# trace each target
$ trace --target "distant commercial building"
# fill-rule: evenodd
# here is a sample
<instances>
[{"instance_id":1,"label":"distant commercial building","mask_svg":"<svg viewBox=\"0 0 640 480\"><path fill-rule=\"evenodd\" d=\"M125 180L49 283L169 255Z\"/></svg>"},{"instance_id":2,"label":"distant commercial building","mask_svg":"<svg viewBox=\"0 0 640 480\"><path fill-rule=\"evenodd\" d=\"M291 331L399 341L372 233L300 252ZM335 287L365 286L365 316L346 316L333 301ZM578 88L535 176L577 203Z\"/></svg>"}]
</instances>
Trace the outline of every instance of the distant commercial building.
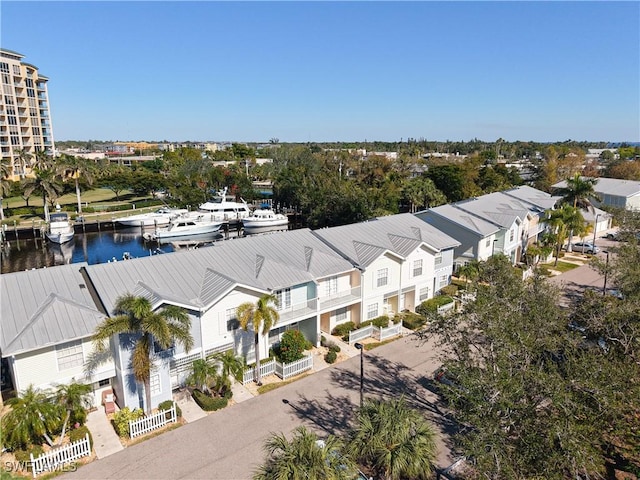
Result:
<instances>
[{"instance_id":1,"label":"distant commercial building","mask_svg":"<svg viewBox=\"0 0 640 480\"><path fill-rule=\"evenodd\" d=\"M38 68L22 61L24 55L5 49L0 49L0 73L2 77L1 84L2 91L0 97L0 152L3 161L9 160L10 169L9 178L15 181L31 173L31 167L38 152L53 154L55 148L49 106L47 83L49 79L38 72Z\"/></svg>"}]
</instances>

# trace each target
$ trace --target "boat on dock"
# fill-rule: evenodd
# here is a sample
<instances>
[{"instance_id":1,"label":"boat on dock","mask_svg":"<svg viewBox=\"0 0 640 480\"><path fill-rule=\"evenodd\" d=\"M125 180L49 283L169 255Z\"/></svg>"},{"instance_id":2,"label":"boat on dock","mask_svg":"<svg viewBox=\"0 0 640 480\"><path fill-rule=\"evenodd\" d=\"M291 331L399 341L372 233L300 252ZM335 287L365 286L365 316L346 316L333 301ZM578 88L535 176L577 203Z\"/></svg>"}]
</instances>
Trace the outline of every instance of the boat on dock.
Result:
<instances>
[{"instance_id":1,"label":"boat on dock","mask_svg":"<svg viewBox=\"0 0 640 480\"><path fill-rule=\"evenodd\" d=\"M163 226L168 225L171 219L188 212L186 209L181 209L166 207L164 207L152 212L131 215L119 218L114 221L120 225L128 227L142 227Z\"/></svg>"},{"instance_id":2,"label":"boat on dock","mask_svg":"<svg viewBox=\"0 0 640 480\"><path fill-rule=\"evenodd\" d=\"M182 239L190 237L215 233L219 231L224 222L215 220L214 215L208 215L196 212L190 212L171 219L167 228L158 229L152 233L150 232L144 234L143 239L150 241L169 241L173 239Z\"/></svg>"},{"instance_id":3,"label":"boat on dock","mask_svg":"<svg viewBox=\"0 0 640 480\"><path fill-rule=\"evenodd\" d=\"M247 203L243 199L239 202L232 196L227 194L227 187L222 190L218 191L215 197L211 201L201 204L196 212L204 214L212 215L215 220L218 221L233 223L241 222L245 218L251 216L251 211Z\"/></svg>"},{"instance_id":4,"label":"boat on dock","mask_svg":"<svg viewBox=\"0 0 640 480\"><path fill-rule=\"evenodd\" d=\"M265 233L271 231L288 230L289 219L286 215L280 214L271 209L266 209L257 209L248 217L241 219L246 233Z\"/></svg>"},{"instance_id":5,"label":"boat on dock","mask_svg":"<svg viewBox=\"0 0 640 480\"><path fill-rule=\"evenodd\" d=\"M72 240L74 236L75 232L73 223L70 218L68 213L59 210L50 215L50 219L45 232L46 237L53 243L58 244L63 244Z\"/></svg>"}]
</instances>

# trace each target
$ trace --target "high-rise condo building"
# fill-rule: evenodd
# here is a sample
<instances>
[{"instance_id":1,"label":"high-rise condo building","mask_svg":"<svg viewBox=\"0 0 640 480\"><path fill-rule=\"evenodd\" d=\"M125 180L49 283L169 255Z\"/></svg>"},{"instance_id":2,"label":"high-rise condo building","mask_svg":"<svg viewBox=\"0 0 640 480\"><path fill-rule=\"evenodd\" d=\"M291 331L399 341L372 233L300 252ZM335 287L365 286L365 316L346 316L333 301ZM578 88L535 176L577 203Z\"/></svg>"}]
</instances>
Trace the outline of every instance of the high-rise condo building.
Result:
<instances>
[{"instance_id":1,"label":"high-rise condo building","mask_svg":"<svg viewBox=\"0 0 640 480\"><path fill-rule=\"evenodd\" d=\"M0 84L1 89L0 100L0 145L2 162L9 164L9 178L15 181L31 173L31 166L39 153L53 155L55 148L52 129L47 88L48 78L40 74L37 67L22 61L23 55L10 50L0 49L0 74L2 78Z\"/></svg>"}]
</instances>

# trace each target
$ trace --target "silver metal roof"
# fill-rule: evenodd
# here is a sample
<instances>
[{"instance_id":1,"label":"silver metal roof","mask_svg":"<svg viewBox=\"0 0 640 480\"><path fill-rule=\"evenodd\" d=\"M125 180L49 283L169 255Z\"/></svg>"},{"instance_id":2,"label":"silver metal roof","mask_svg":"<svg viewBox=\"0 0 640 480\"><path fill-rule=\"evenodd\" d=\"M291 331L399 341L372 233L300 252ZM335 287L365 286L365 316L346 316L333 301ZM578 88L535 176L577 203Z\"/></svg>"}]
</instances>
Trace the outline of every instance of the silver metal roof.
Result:
<instances>
[{"instance_id":1,"label":"silver metal roof","mask_svg":"<svg viewBox=\"0 0 640 480\"><path fill-rule=\"evenodd\" d=\"M389 252L398 256L404 258L416 248L423 244L436 251L458 246L459 242L446 234L409 213L375 218L365 222L316 230L313 233L340 252L357 266L365 268L385 252Z\"/></svg>"},{"instance_id":2,"label":"silver metal roof","mask_svg":"<svg viewBox=\"0 0 640 480\"><path fill-rule=\"evenodd\" d=\"M487 221L475 215L460 209L450 204L431 208L425 211L416 213L416 216L428 222L430 217L435 215L458 225L483 238L498 232L499 228L494 224Z\"/></svg>"},{"instance_id":3,"label":"silver metal roof","mask_svg":"<svg viewBox=\"0 0 640 480\"><path fill-rule=\"evenodd\" d=\"M353 265L328 247L307 228L218 242L212 246L194 250L88 266L86 271L104 305L105 311L111 312L118 297L126 293L146 296L155 305L165 301L197 310L205 308L220 298L236 285L266 292L309 282L323 277L353 270Z\"/></svg>"},{"instance_id":4,"label":"silver metal roof","mask_svg":"<svg viewBox=\"0 0 640 480\"><path fill-rule=\"evenodd\" d=\"M473 214L487 221L504 228L509 228L518 219L522 221L530 214L538 214L543 210L512 197L508 196L501 192L496 192L452 204L457 208Z\"/></svg>"},{"instance_id":5,"label":"silver metal roof","mask_svg":"<svg viewBox=\"0 0 640 480\"><path fill-rule=\"evenodd\" d=\"M632 197L640 194L640 181L605 178L601 177L597 178L597 182L594 186L594 191L600 194L622 197ZM553 185L554 188L564 188L567 186L566 181L562 181Z\"/></svg>"},{"instance_id":6,"label":"silver metal roof","mask_svg":"<svg viewBox=\"0 0 640 480\"><path fill-rule=\"evenodd\" d=\"M529 186L523 185L502 191L503 194L517 199L538 207L540 209L545 210L552 209L561 198L558 196L553 196L547 193Z\"/></svg>"},{"instance_id":7,"label":"silver metal roof","mask_svg":"<svg viewBox=\"0 0 640 480\"><path fill-rule=\"evenodd\" d=\"M106 317L96 307L81 271L86 262L0 275L0 311L1 315L0 348L3 357L65 342L71 340L91 336L97 325Z\"/></svg>"}]
</instances>

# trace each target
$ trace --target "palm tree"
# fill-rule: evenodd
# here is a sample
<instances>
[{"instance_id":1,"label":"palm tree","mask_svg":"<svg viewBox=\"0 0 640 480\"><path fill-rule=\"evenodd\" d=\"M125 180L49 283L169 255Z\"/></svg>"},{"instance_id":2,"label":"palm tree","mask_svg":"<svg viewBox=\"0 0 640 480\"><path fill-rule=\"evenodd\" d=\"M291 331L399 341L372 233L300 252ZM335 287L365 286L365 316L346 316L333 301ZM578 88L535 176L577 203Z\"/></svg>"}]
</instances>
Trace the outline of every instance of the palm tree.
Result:
<instances>
[{"instance_id":1,"label":"palm tree","mask_svg":"<svg viewBox=\"0 0 640 480\"><path fill-rule=\"evenodd\" d=\"M93 182L92 172L90 166L86 160L74 156L64 155L62 159L61 167L64 172L65 178L74 178L78 210L78 214L82 214L82 208L81 193L79 183L79 178L82 177L90 186Z\"/></svg>"},{"instance_id":2,"label":"palm tree","mask_svg":"<svg viewBox=\"0 0 640 480\"><path fill-rule=\"evenodd\" d=\"M260 351L259 347L260 339L260 328L262 327L262 335L267 335L271 328L276 324L279 319L279 314L277 310L278 300L276 296L272 294L265 294L257 300L256 304L250 302L246 302L237 307L236 314L239 322L242 329L246 331L250 328L254 331L255 335L256 378L255 380L258 385L262 385L260 370Z\"/></svg>"},{"instance_id":3,"label":"palm tree","mask_svg":"<svg viewBox=\"0 0 640 480\"><path fill-rule=\"evenodd\" d=\"M473 281L479 277L480 271L480 264L476 259L464 265L460 266L457 273L459 278L465 278L465 290L469 289L468 288L468 283Z\"/></svg>"},{"instance_id":4,"label":"palm tree","mask_svg":"<svg viewBox=\"0 0 640 480\"><path fill-rule=\"evenodd\" d=\"M12 408L1 420L1 426L7 446L14 448L23 448L31 444L40 444L44 437L50 446L54 445L50 435L54 435L60 427L63 410L59 404L52 402L46 393L30 385L19 397L6 401Z\"/></svg>"},{"instance_id":5,"label":"palm tree","mask_svg":"<svg viewBox=\"0 0 640 480\"><path fill-rule=\"evenodd\" d=\"M391 400L367 400L357 414L357 425L350 435L347 445L347 452L360 463L369 467L376 477L391 480L406 479L425 479L432 478L432 470L436 454L435 432L419 411L410 408L402 397Z\"/></svg>"},{"instance_id":6,"label":"palm tree","mask_svg":"<svg viewBox=\"0 0 640 480\"><path fill-rule=\"evenodd\" d=\"M12 182L8 178L11 172L11 169L7 158L0 161L0 220L4 220L4 214L3 199L5 195L9 195L11 191Z\"/></svg>"},{"instance_id":7,"label":"palm tree","mask_svg":"<svg viewBox=\"0 0 640 480\"><path fill-rule=\"evenodd\" d=\"M242 380L245 364L244 358L237 356L231 349L224 352L219 352L214 354L207 359L215 364L220 369L220 373L224 378L228 378L231 376L237 380L241 381Z\"/></svg>"},{"instance_id":8,"label":"palm tree","mask_svg":"<svg viewBox=\"0 0 640 480\"><path fill-rule=\"evenodd\" d=\"M60 442L63 440L68 423L74 424L77 423L84 424L87 417L87 410L92 404L90 395L92 391L92 385L76 383L72 383L59 385L56 390L56 402L68 411L67 412L60 437Z\"/></svg>"},{"instance_id":9,"label":"palm tree","mask_svg":"<svg viewBox=\"0 0 640 480\"><path fill-rule=\"evenodd\" d=\"M186 311L182 308L173 305L167 306L158 311L154 311L148 299L130 294L126 294L117 299L114 309L114 317L106 318L96 329L93 339L97 351L102 352L107 349L107 341L115 335L122 334L132 334L137 337L133 349L131 361L134 378L144 384L147 415L151 412L151 400L150 381L151 371L153 367L154 341L163 350L170 348L176 342L182 345L187 353L191 350L194 341L190 331L191 321Z\"/></svg>"},{"instance_id":10,"label":"palm tree","mask_svg":"<svg viewBox=\"0 0 640 480\"><path fill-rule=\"evenodd\" d=\"M547 211L547 219L546 223L551 226L552 230L556 237L556 257L554 265L557 265L559 254L563 244L570 232L581 232L585 230L586 225L583 217L579 210L568 204L564 204L561 208ZM571 243L570 238L568 243Z\"/></svg>"},{"instance_id":11,"label":"palm tree","mask_svg":"<svg viewBox=\"0 0 640 480\"><path fill-rule=\"evenodd\" d=\"M325 440L319 440L316 434L302 426L295 428L292 440L287 440L284 434L274 434L266 441L264 449L267 454L267 459L264 465L260 466L254 476L254 480L277 480L281 479L296 480L318 479L335 480L344 480L356 478L357 471L353 462L347 457L341 456L341 445L338 439L332 436Z\"/></svg>"},{"instance_id":12,"label":"palm tree","mask_svg":"<svg viewBox=\"0 0 640 480\"><path fill-rule=\"evenodd\" d=\"M35 192L41 195L43 200L43 204L45 221L49 221L48 199L55 201L65 188L61 183L59 175L51 169L44 169L34 168L35 177L25 178L22 182L23 196L28 197Z\"/></svg>"},{"instance_id":13,"label":"palm tree","mask_svg":"<svg viewBox=\"0 0 640 480\"><path fill-rule=\"evenodd\" d=\"M570 204L575 208L594 210L590 199L600 200L599 195L595 192L594 188L598 181L598 178L591 178L583 177L577 172L573 177L566 179L566 187L559 189L558 193L562 196L562 203L566 203Z\"/></svg>"},{"instance_id":14,"label":"palm tree","mask_svg":"<svg viewBox=\"0 0 640 480\"><path fill-rule=\"evenodd\" d=\"M16 151L17 155L14 159L14 170L15 168L16 159L20 169L20 178L24 180L25 176L26 167L31 165L31 160L33 156L29 151L23 148Z\"/></svg>"},{"instance_id":15,"label":"palm tree","mask_svg":"<svg viewBox=\"0 0 640 480\"><path fill-rule=\"evenodd\" d=\"M216 367L204 359L198 359L193 361L192 366L192 372L187 380L187 384L195 387L204 393L209 393L209 385L212 379L217 373Z\"/></svg>"}]
</instances>

